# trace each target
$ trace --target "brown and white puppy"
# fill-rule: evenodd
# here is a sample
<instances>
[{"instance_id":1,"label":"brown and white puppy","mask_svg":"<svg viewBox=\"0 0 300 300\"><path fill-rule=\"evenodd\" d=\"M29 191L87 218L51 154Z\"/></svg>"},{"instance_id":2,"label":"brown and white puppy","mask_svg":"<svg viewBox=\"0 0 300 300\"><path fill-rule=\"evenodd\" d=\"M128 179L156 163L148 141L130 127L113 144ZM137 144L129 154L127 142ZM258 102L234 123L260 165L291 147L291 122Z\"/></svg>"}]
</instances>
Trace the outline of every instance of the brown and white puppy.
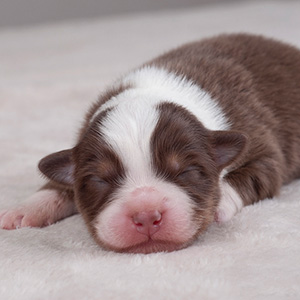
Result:
<instances>
[{"instance_id":1,"label":"brown and white puppy","mask_svg":"<svg viewBox=\"0 0 300 300\"><path fill-rule=\"evenodd\" d=\"M175 250L188 246L215 220L221 222L229 220L244 206L277 195L281 186L300 176L300 51L291 46L263 37L240 34L220 36L189 44L169 52L149 62L120 79L94 104L88 113L75 147L44 157L39 164L40 171L49 178L49 182L23 205L1 213L1 228L11 229L29 226L45 226L73 214L78 210L82 215L92 235L101 246L115 251L144 253Z\"/></svg>"}]
</instances>

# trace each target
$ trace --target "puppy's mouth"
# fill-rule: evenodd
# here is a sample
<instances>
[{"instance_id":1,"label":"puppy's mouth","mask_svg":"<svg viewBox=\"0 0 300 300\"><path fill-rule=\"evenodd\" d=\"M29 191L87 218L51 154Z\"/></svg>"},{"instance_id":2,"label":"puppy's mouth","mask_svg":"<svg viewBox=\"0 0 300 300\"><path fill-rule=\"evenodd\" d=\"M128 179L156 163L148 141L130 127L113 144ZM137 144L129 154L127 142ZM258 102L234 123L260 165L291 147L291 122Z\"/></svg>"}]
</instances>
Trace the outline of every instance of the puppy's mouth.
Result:
<instances>
[{"instance_id":1,"label":"puppy's mouth","mask_svg":"<svg viewBox=\"0 0 300 300\"><path fill-rule=\"evenodd\" d=\"M128 253L137 253L146 254L158 252L170 252L178 250L185 248L190 244L188 243L177 243L166 241L154 240L150 238L146 241L126 248L120 249L113 249L117 252Z\"/></svg>"}]
</instances>

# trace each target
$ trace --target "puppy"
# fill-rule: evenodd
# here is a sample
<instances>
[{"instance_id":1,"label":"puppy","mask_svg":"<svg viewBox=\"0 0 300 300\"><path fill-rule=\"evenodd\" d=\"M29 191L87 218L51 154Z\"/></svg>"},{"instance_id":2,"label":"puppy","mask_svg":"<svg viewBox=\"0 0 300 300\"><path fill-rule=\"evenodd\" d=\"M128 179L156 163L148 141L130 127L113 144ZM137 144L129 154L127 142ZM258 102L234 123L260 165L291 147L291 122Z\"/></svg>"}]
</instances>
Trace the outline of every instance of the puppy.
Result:
<instances>
[{"instance_id":1,"label":"puppy","mask_svg":"<svg viewBox=\"0 0 300 300\"><path fill-rule=\"evenodd\" d=\"M161 251L171 251L187 247L214 221L223 222L230 220L244 206L277 195L282 185L300 176L300 51L291 46L264 37L242 34L219 36L188 44L167 53L145 64L123 77L104 93L88 112L74 148L52 154L42 159L39 164L40 171L50 180L24 204L1 213L1 227L5 229L46 226L78 212L82 215L91 234L103 248L120 252L147 253Z\"/></svg>"}]
</instances>

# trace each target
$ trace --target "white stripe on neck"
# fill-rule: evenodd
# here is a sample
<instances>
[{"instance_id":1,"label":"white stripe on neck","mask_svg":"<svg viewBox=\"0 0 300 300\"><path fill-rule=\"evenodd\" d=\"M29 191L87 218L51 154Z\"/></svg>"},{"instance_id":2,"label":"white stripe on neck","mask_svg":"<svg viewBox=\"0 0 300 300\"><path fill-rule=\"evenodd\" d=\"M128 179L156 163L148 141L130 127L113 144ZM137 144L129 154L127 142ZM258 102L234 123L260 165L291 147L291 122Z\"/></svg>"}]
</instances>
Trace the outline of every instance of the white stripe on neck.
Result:
<instances>
[{"instance_id":1,"label":"white stripe on neck","mask_svg":"<svg viewBox=\"0 0 300 300\"><path fill-rule=\"evenodd\" d=\"M182 106L197 117L205 127L211 130L229 130L229 123L217 102L206 92L197 85L182 76L178 76L163 69L154 67L144 67L130 73L117 82L116 85L127 85L131 87L109 100L97 110L92 119L91 123L97 115L108 108L114 107L120 103L126 101L132 104L140 99L145 101L147 106L155 107L158 104L162 102L170 102ZM148 110L145 106L145 112Z\"/></svg>"}]
</instances>

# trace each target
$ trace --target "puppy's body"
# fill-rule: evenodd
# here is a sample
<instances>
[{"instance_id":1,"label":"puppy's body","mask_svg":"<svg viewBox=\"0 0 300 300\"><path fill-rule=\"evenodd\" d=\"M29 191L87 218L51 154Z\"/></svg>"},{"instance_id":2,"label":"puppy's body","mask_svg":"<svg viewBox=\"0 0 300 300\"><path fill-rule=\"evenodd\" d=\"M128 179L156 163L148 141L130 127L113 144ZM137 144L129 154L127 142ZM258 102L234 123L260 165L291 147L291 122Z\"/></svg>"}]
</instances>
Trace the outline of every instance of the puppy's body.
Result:
<instances>
[{"instance_id":1,"label":"puppy's body","mask_svg":"<svg viewBox=\"0 0 300 300\"><path fill-rule=\"evenodd\" d=\"M46 157L40 163L39 168L51 181L25 205L2 213L1 226L8 229L26 226L41 226L54 222L75 212L74 199L77 208L84 218L91 233L102 246L117 251L139 252L170 251L187 246L214 221L227 221L244 206L277 194L281 186L300 176L300 51L290 46L261 37L246 35L224 35L183 46L161 56L130 73L114 84L112 88L102 95L89 111L75 147Z\"/></svg>"}]
</instances>

